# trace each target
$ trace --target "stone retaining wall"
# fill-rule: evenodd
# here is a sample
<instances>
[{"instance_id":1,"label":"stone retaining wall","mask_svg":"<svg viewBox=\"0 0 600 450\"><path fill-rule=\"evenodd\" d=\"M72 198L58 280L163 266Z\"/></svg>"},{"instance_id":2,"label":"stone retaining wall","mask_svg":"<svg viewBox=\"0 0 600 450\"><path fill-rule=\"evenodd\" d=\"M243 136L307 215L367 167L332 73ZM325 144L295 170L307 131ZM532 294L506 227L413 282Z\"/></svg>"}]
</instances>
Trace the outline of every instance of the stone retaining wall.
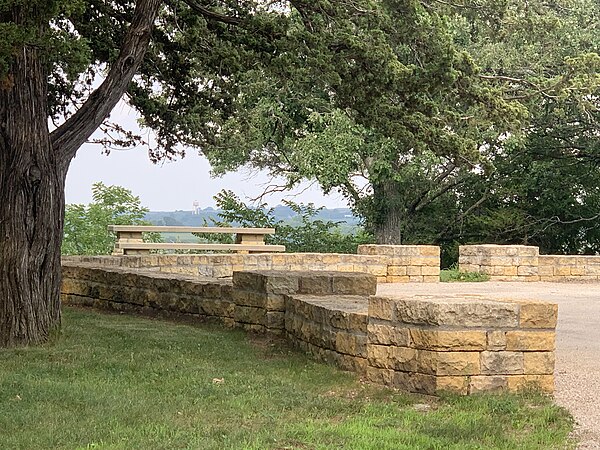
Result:
<instances>
[{"instance_id":1,"label":"stone retaining wall","mask_svg":"<svg viewBox=\"0 0 600 450\"><path fill-rule=\"evenodd\" d=\"M110 256L88 256L64 257L65 263L84 263L101 266L133 268L149 271L215 278L231 278L234 272L260 270L291 271L329 271L367 273L377 277L378 283L395 282L438 282L440 269L440 251L438 246L392 246L364 245L359 247L357 254L286 253L280 254L192 254L183 255L173 254Z\"/></svg>"},{"instance_id":2,"label":"stone retaining wall","mask_svg":"<svg viewBox=\"0 0 600 450\"><path fill-rule=\"evenodd\" d=\"M600 256L562 256L544 255L539 257L539 263L538 272L541 281L600 281Z\"/></svg>"},{"instance_id":3,"label":"stone retaining wall","mask_svg":"<svg viewBox=\"0 0 600 450\"><path fill-rule=\"evenodd\" d=\"M491 301L481 297L415 296L404 298L376 298L376 277L369 274L336 272L278 271L253 271L235 272L231 281L139 270L115 266L95 266L83 263L63 263L62 301L66 304L89 306L123 312L133 312L155 316L217 321L227 326L284 336L293 344L319 359L368 376L371 381L415 392L434 394L445 391L469 394L482 391L515 390L532 385L547 391L552 391L554 360L554 333L557 305L512 301Z\"/></svg>"},{"instance_id":4,"label":"stone retaining wall","mask_svg":"<svg viewBox=\"0 0 600 450\"><path fill-rule=\"evenodd\" d=\"M561 281L600 281L600 256L558 255L539 255L539 248L532 246L508 245L465 245L459 247L459 270L466 272L475 272L489 275L491 281L548 281L552 282Z\"/></svg>"},{"instance_id":5,"label":"stone retaining wall","mask_svg":"<svg viewBox=\"0 0 600 450\"><path fill-rule=\"evenodd\" d=\"M498 281L539 281L538 269L539 261L539 251L538 247L515 245L508 246L488 244L489 245L464 245L459 247L459 267L461 271L468 272L474 272L489 275L491 280Z\"/></svg>"},{"instance_id":6,"label":"stone retaining wall","mask_svg":"<svg viewBox=\"0 0 600 450\"><path fill-rule=\"evenodd\" d=\"M374 382L393 386L413 392L432 394L447 391L463 394L503 390L516 391L529 386L548 392L553 392L555 331L558 309L556 304L513 300L495 301L473 296L441 296L417 296L395 299L372 296L369 302L368 349L368 379Z\"/></svg>"}]
</instances>

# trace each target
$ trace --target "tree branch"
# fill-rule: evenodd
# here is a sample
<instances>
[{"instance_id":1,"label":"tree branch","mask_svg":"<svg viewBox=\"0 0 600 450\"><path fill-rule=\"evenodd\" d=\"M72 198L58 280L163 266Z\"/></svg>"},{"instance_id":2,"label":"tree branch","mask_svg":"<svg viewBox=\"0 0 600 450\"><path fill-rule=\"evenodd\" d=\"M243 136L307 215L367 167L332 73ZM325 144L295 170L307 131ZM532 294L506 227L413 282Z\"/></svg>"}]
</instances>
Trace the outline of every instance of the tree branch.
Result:
<instances>
[{"instance_id":1,"label":"tree branch","mask_svg":"<svg viewBox=\"0 0 600 450\"><path fill-rule=\"evenodd\" d=\"M236 17L226 15L210 10L199 4L194 0L183 0L191 9L205 17L205 18L232 25L237 25L241 23L241 19Z\"/></svg>"},{"instance_id":2,"label":"tree branch","mask_svg":"<svg viewBox=\"0 0 600 450\"><path fill-rule=\"evenodd\" d=\"M78 150L104 121L127 90L128 86L143 60L149 44L154 21L163 0L137 0L132 22L124 38L118 58L113 64L105 80L90 96L80 109L62 125L51 133L51 141L64 167L68 165Z\"/></svg>"}]
</instances>

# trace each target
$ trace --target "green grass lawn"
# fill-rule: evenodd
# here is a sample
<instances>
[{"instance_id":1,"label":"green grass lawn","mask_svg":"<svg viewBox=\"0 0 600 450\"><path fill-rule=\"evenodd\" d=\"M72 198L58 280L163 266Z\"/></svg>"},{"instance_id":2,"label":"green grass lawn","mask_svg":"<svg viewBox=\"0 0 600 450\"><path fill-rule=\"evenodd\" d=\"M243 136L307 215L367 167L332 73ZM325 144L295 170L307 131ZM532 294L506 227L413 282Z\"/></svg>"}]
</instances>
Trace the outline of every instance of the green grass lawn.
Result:
<instances>
[{"instance_id":1,"label":"green grass lawn","mask_svg":"<svg viewBox=\"0 0 600 450\"><path fill-rule=\"evenodd\" d=\"M473 272L463 272L459 271L458 267L454 266L440 271L440 282L482 282L489 281L490 278L489 275Z\"/></svg>"},{"instance_id":2,"label":"green grass lawn","mask_svg":"<svg viewBox=\"0 0 600 450\"><path fill-rule=\"evenodd\" d=\"M63 334L53 344L38 348L0 351L0 449L7 449L202 449L314 449L323 448L358 449L530 449L569 448L568 435L572 428L571 417L546 398L534 395L455 397L436 399L408 395L363 383L355 376L315 362L281 343L214 326L194 326L65 308Z\"/></svg>"}]
</instances>

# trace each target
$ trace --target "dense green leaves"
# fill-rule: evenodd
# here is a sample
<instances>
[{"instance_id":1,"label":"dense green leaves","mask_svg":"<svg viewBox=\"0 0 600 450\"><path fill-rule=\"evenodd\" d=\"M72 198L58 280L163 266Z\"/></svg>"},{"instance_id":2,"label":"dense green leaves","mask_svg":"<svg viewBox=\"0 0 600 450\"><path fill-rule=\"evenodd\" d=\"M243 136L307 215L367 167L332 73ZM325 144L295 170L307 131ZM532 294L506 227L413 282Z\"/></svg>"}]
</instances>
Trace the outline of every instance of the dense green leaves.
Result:
<instances>
[{"instance_id":1,"label":"dense green leaves","mask_svg":"<svg viewBox=\"0 0 600 450\"><path fill-rule=\"evenodd\" d=\"M343 223L317 219L316 216L322 208L315 208L313 204L303 205L287 201L285 204L290 207L296 215L291 221L275 220L273 213L273 208L269 208L265 203L251 208L245 204L232 191L221 191L215 198L222 221L213 221L213 225L224 227L232 226L259 227L276 228L276 234L264 236L267 244L285 245L287 252L347 253L355 254L358 245L372 242L373 238L361 229L346 230L342 229ZM220 242L230 242L232 235L222 235Z\"/></svg>"},{"instance_id":2,"label":"dense green leaves","mask_svg":"<svg viewBox=\"0 0 600 450\"><path fill-rule=\"evenodd\" d=\"M135 196L127 189L117 186L107 186L99 182L93 185L93 201L90 205L72 204L66 206L65 216L64 237L62 247L62 253L68 255L95 255L110 254L113 250L116 236L107 229L108 225L150 225L142 219L149 210L141 205L139 197ZM156 236L151 236L152 241L156 242Z\"/></svg>"}]
</instances>

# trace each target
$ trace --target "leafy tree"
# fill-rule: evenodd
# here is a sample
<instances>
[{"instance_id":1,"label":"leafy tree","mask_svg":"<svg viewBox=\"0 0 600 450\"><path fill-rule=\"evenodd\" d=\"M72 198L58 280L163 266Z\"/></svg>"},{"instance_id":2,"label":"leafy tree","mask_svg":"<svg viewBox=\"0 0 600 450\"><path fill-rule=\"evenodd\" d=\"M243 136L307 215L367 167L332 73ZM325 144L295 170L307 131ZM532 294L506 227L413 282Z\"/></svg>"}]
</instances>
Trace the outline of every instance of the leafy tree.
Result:
<instances>
[{"instance_id":1,"label":"leafy tree","mask_svg":"<svg viewBox=\"0 0 600 450\"><path fill-rule=\"evenodd\" d=\"M130 190L117 186L107 186L100 182L92 186L93 200L90 205L72 204L66 205L65 215L64 236L62 244L62 253L66 255L95 255L112 254L116 238L115 234L108 231L108 225L150 225L148 221L143 220L145 215L149 210L141 205L139 197L133 195ZM152 235L147 237L153 242L157 242L160 236Z\"/></svg>"},{"instance_id":2,"label":"leafy tree","mask_svg":"<svg viewBox=\"0 0 600 450\"><path fill-rule=\"evenodd\" d=\"M514 241L536 243L547 249L589 249L593 225L597 174L593 161L597 160L599 79L600 11L593 0L562 0L558 2L504 0L455 3L434 1L412 6L421 12L418 31L385 29L402 67L417 74L408 94L403 80L390 86L389 95L404 106L401 124L388 120L387 110L374 102L369 121L333 102L312 110L300 127L285 120L276 104L301 112L303 99L282 90L274 97L247 96L244 100L254 105L232 119L235 129L240 121L257 133L255 139L242 142L235 133L229 134L232 144L211 158L219 171L247 163L285 177L289 186L304 178L317 180L325 191L337 190L343 193L380 243L450 243L460 240ZM407 42L426 33L437 38L437 46L426 39L418 51L405 52ZM358 94L359 107L364 113L369 104ZM553 183L551 174L561 181ZM561 235L563 240L549 239ZM434 83L447 76L443 83Z\"/></svg>"},{"instance_id":3,"label":"leafy tree","mask_svg":"<svg viewBox=\"0 0 600 450\"><path fill-rule=\"evenodd\" d=\"M284 201L296 214L293 221L276 220L273 213L274 208L270 208L264 203L252 208L243 203L233 192L225 190L217 194L215 198L219 210L220 221L213 220L213 225L224 227L234 226L275 228L276 234L265 236L266 244L285 245L288 252L346 253L356 254L358 245L372 242L372 237L359 228L353 233L344 233L339 229L342 222L324 221L316 218L321 208L316 208L313 204L303 205L288 201ZM219 237L219 242L233 242L230 234L224 234Z\"/></svg>"},{"instance_id":4,"label":"leafy tree","mask_svg":"<svg viewBox=\"0 0 600 450\"><path fill-rule=\"evenodd\" d=\"M455 51L439 15L431 14L418 0L257 1L243 0L126 0L118 3L106 0L0 0L0 135L0 325L0 346L28 345L44 341L60 320L60 254L64 215L64 186L67 170L78 149L99 127L116 135L118 145L135 145L142 139L106 119L123 94L140 115L142 124L157 132L149 154L155 159L182 154L184 146L197 147L216 158L235 142L247 142L237 160L246 158L245 151L279 144L283 138L311 131L306 122L311 113L327 114L336 109L349 113L357 124L399 140L401 153L421 150L427 143L439 153L476 149L463 116L476 112L486 130L497 117L500 124L512 121L510 109L473 75L477 71L467 55ZM100 140L110 146L110 138Z\"/></svg>"}]
</instances>

